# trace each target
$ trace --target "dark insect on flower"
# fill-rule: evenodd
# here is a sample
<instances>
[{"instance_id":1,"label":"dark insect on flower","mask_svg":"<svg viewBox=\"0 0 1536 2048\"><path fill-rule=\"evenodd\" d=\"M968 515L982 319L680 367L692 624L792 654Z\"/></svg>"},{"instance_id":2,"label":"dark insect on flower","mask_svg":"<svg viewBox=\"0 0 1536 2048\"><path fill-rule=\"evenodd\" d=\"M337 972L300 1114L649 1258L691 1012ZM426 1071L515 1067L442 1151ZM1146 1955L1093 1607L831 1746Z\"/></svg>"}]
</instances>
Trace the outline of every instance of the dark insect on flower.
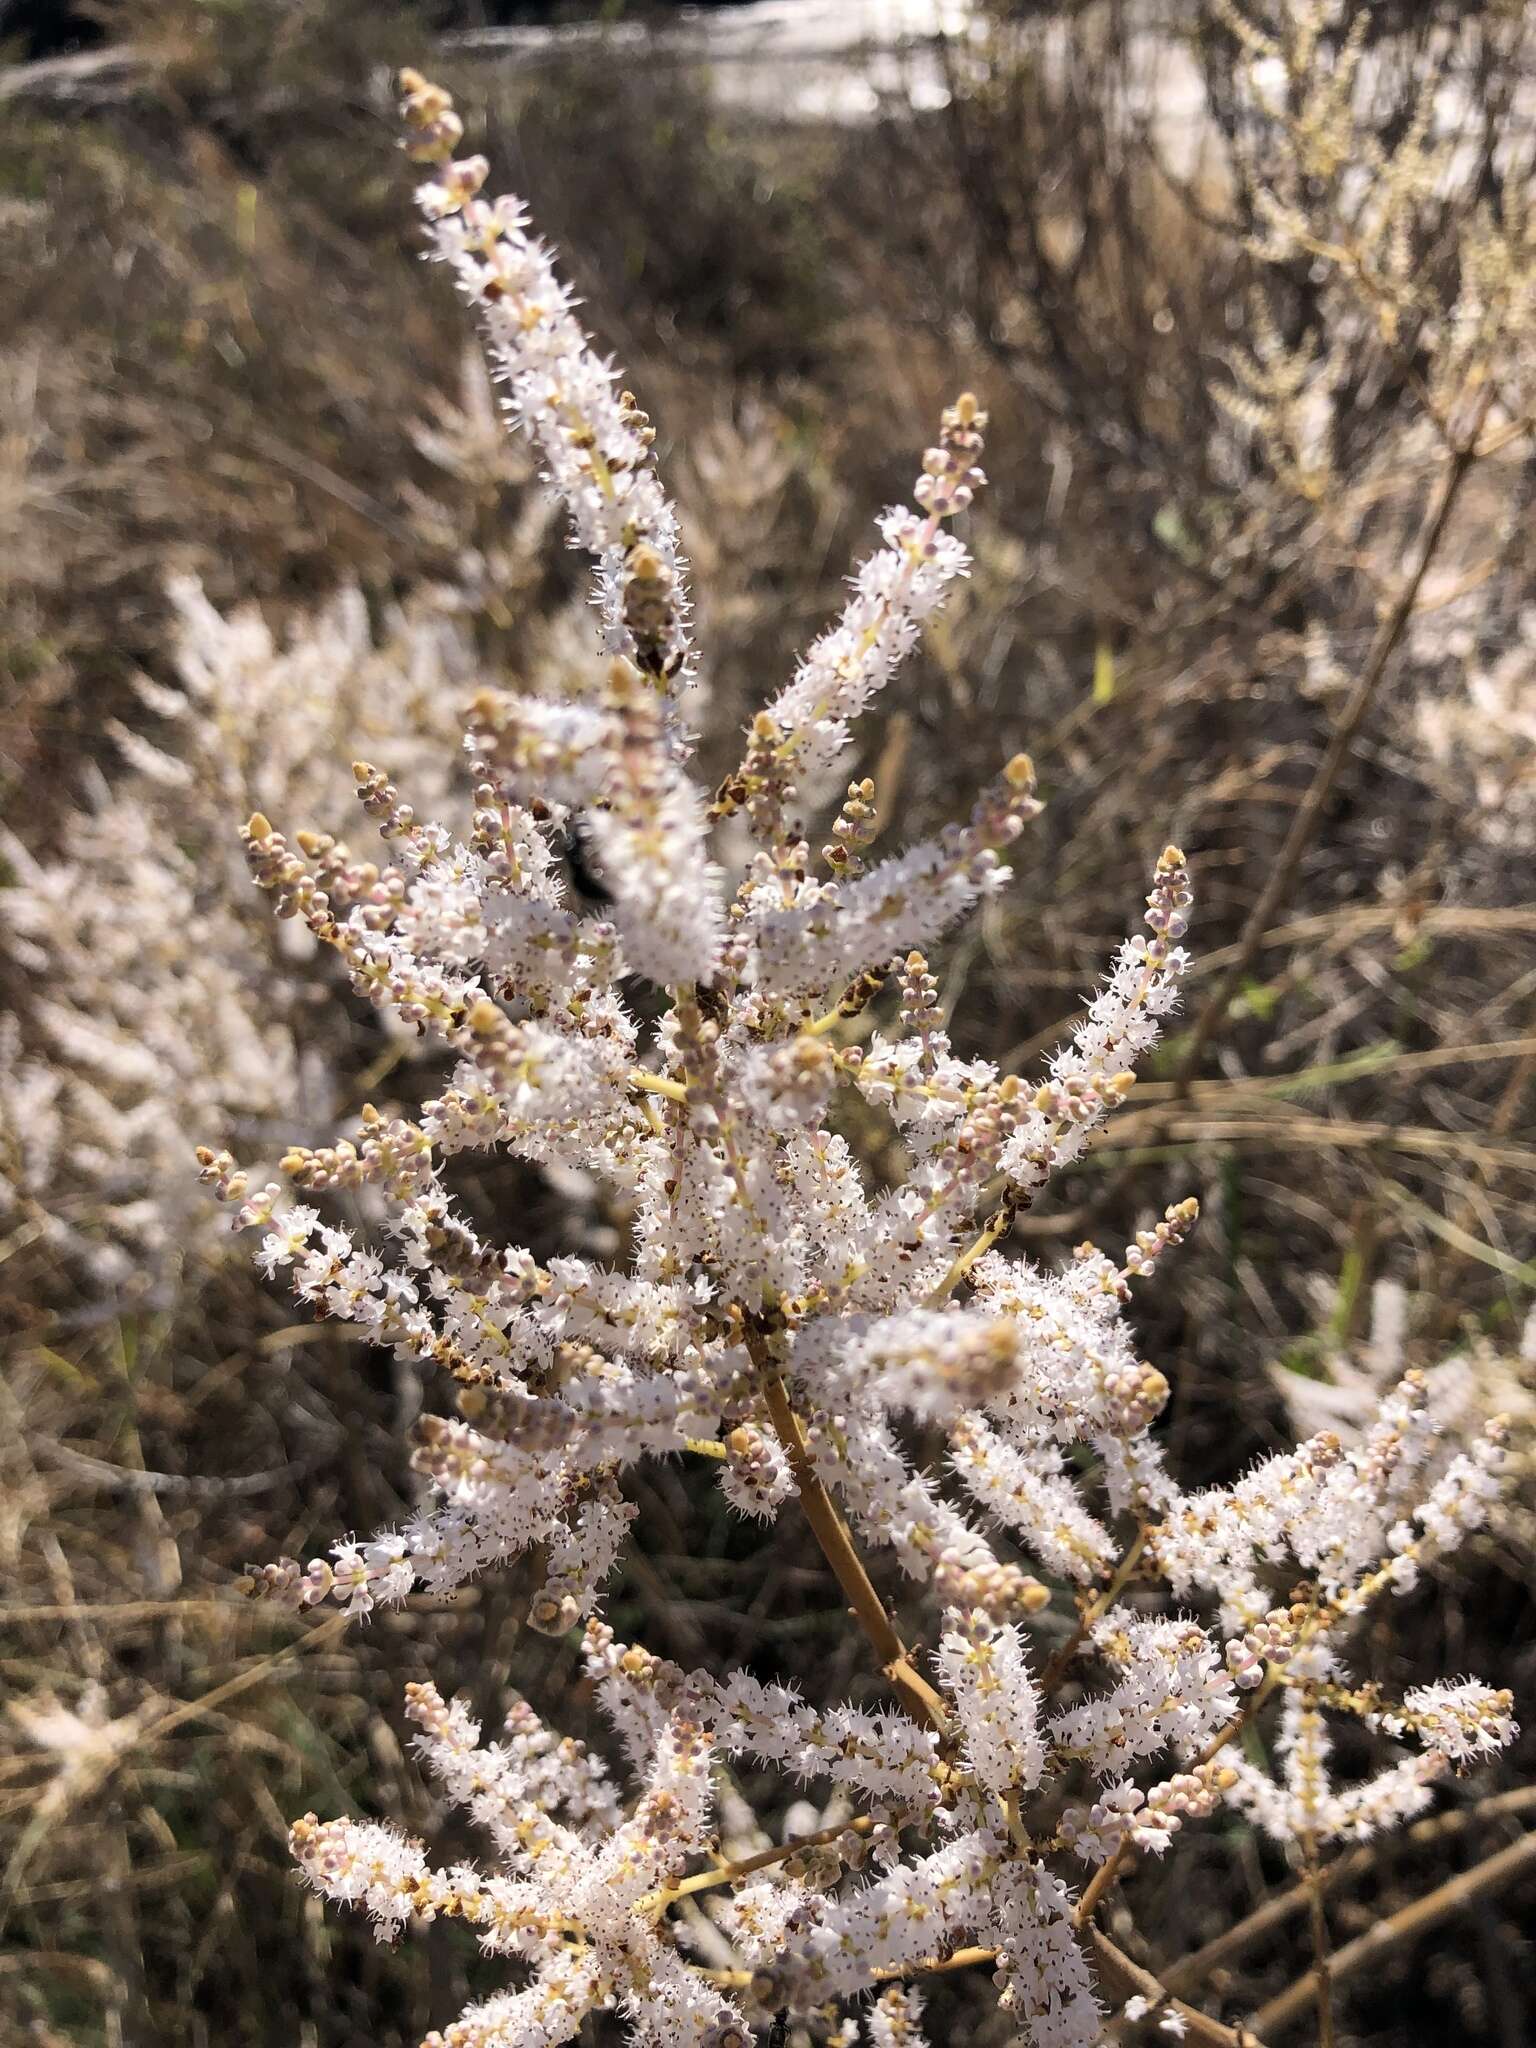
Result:
<instances>
[{"instance_id":1,"label":"dark insect on flower","mask_svg":"<svg viewBox=\"0 0 1536 2048\"><path fill-rule=\"evenodd\" d=\"M767 2048L785 2048L788 2040L789 2012L787 2008L779 2011L774 2018L768 2039Z\"/></svg>"},{"instance_id":2,"label":"dark insect on flower","mask_svg":"<svg viewBox=\"0 0 1536 2048\"><path fill-rule=\"evenodd\" d=\"M613 902L612 892L592 864L589 842L579 816L571 821L565 832L554 837L555 849L563 855L573 889L580 898L594 906L603 907Z\"/></svg>"}]
</instances>

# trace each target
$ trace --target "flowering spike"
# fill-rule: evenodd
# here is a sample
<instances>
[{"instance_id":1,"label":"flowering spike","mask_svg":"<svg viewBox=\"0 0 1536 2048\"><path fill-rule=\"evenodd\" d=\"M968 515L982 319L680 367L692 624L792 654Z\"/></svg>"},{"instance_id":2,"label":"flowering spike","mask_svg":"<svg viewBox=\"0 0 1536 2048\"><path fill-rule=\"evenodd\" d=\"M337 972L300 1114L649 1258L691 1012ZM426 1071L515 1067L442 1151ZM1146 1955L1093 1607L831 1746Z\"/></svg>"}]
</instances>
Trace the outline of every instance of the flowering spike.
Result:
<instances>
[{"instance_id":1,"label":"flowering spike","mask_svg":"<svg viewBox=\"0 0 1536 2048\"><path fill-rule=\"evenodd\" d=\"M517 202L487 204L446 93L405 73L404 117L436 248L482 313L493 358L598 571L610 643L607 670L564 698L481 690L469 708L471 821L464 837L420 814L382 768L354 763L355 796L385 842L387 865L360 860L325 830L280 831L256 808L242 837L253 880L342 962L354 991L441 1049L446 1072L407 1115L367 1103L351 1136L288 1146L281 1170L304 1201L205 1146L198 1169L305 1304L452 1384L411 1428L421 1501L400 1527L250 1570L252 1596L361 1615L535 1552L526 1617L534 1631L571 1635L628 1766L623 1778L513 1698L491 1745L466 1706L419 1682L406 1695L423 1763L491 1838L498 1867L435 1869L422 1846L374 1822L298 1820L292 1850L307 1881L393 1937L411 1920L456 1917L518 1973L429 2048L501 2048L574 2039L591 2014L616 2010L636 2043L746 2048L755 2023L882 1991L868 2018L874 2048L919 2043L920 1999L891 1981L979 1950L993 1962L1002 2006L1041 2048L1090 2048L1103 2028L1080 1928L1127 1857L1158 1854L1228 1800L1289 1845L1357 1838L1425 1806L1439 1777L1494 1753L1515 1735L1511 1695L1470 1678L1414 1688L1395 1705L1343 1662L1356 1617L1487 1518L1508 1431L1443 1444L1422 1373L1406 1373L1354 1441L1321 1433L1222 1487L1183 1491L1152 1432L1171 1390L1126 1319L1130 1292L1195 1225L1193 1199L1135 1235L1121 1265L1090 1242L1055 1267L1004 1250L1018 1213L1125 1100L1178 995L1192 894L1185 853L1169 844L1155 863L1144 923L1038 1081L956 1055L925 948L1007 878L1000 858L1039 810L1030 757L1015 754L961 824L872 866L873 784L850 783L819 873L793 820L967 558L946 527L977 489L984 415L969 393L947 410L908 509L893 513L843 615L759 717L717 811L746 808L757 839L727 911L673 701L691 660L673 518L650 469L650 423L590 350ZM616 1635L597 1613L638 1511L629 1478L648 1459L697 1459L739 1515L804 1513L873 1652L884 1695L828 1706L743 1671L688 1670ZM619 1196L628 1221L619 1263L495 1243L454 1202L446 1162L497 1149ZM831 1798L766 1849L734 1780L738 1760ZM1411 1745L1341 1790L1330 1783L1331 1718ZM868 1180L846 1135L879 1113L901 1136L900 1163ZM330 1195L362 1189L387 1220L386 1252L321 1211ZM926 1652L884 1604L887 1563L930 1605ZM606 900L597 916L566 903L560 850L578 846ZM1236 1738L1279 1695L1270 1772ZM1079 1901L1049 1863L1070 1854L1095 1872ZM625 977L662 992L632 1004Z\"/></svg>"}]
</instances>

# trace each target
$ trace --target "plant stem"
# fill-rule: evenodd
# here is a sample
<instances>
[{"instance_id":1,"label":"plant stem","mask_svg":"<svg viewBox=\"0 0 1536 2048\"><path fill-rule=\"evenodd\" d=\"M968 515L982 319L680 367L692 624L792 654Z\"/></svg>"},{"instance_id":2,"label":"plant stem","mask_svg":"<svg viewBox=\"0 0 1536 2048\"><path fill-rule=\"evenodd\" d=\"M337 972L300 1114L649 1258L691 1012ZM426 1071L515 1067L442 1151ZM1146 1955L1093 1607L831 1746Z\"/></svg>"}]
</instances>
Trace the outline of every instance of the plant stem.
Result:
<instances>
[{"instance_id":1,"label":"plant stem","mask_svg":"<svg viewBox=\"0 0 1536 2048\"><path fill-rule=\"evenodd\" d=\"M1017 1216L1019 1204L1017 1193L1006 1188L997 1208L973 1241L956 1259L938 1284L925 1299L924 1306L930 1308L940 1306L960 1283L982 1256L994 1246L1012 1227Z\"/></svg>"},{"instance_id":2,"label":"plant stem","mask_svg":"<svg viewBox=\"0 0 1536 2048\"><path fill-rule=\"evenodd\" d=\"M1458 1911L1485 1892L1512 1883L1536 1863L1536 1831L1532 1831L1482 1863L1452 1879L1373 1927L1329 1957L1323 1972L1310 1971L1265 2005L1254 2017L1255 2028L1275 2035L1288 2029L1315 2004L1317 1975L1325 1974L1332 1985L1341 1982L1394 1947L1413 1938Z\"/></svg>"},{"instance_id":3,"label":"plant stem","mask_svg":"<svg viewBox=\"0 0 1536 2048\"><path fill-rule=\"evenodd\" d=\"M1113 1986L1117 1997L1129 1991L1146 1999L1149 2005L1176 2014L1183 2023L1184 2036L1209 2048L1264 2048L1258 2033L1245 2025L1229 2026L1174 1998L1157 1977L1137 1964L1096 1927L1087 1934L1103 1981Z\"/></svg>"},{"instance_id":4,"label":"plant stem","mask_svg":"<svg viewBox=\"0 0 1536 2048\"><path fill-rule=\"evenodd\" d=\"M827 1844L850 1832L866 1835L872 1832L875 1822L870 1815L859 1815L804 1836L795 1837L779 1845L677 1881L641 1898L634 1908L637 1915L659 1917L674 1901L699 1891L735 1883L744 1877L787 1860L806 1849Z\"/></svg>"},{"instance_id":5,"label":"plant stem","mask_svg":"<svg viewBox=\"0 0 1536 2048\"><path fill-rule=\"evenodd\" d=\"M634 1069L626 1077L629 1086L638 1091L654 1092L677 1102L687 1102L688 1094L686 1084L664 1076L656 1075L641 1069Z\"/></svg>"},{"instance_id":6,"label":"plant stem","mask_svg":"<svg viewBox=\"0 0 1536 2048\"><path fill-rule=\"evenodd\" d=\"M1505 1813L1522 1813L1536 1807L1536 1787L1526 1786L1416 1822L1400 1835L1380 1838L1319 1869L1319 1884L1326 1890L1355 1880L1375 1870L1385 1846L1399 1842L1430 1844L1479 1822L1494 1819ZM1308 1904L1308 1883L1304 1879L1270 1898L1201 1947L1163 1971L1168 1989L1182 1996L1197 1988L1217 1969L1261 1937L1302 1912Z\"/></svg>"},{"instance_id":7,"label":"plant stem","mask_svg":"<svg viewBox=\"0 0 1536 2048\"><path fill-rule=\"evenodd\" d=\"M1074 1925L1080 1930L1087 1928L1099 1903L1132 1855L1131 1837L1127 1833L1107 1860L1099 1868L1083 1893L1074 1914ZM1196 1767L1209 1763L1231 1742L1238 1737L1279 1682L1277 1669L1271 1665L1262 1684L1249 1694L1241 1710L1205 1747L1194 1760Z\"/></svg>"},{"instance_id":8,"label":"plant stem","mask_svg":"<svg viewBox=\"0 0 1536 2048\"><path fill-rule=\"evenodd\" d=\"M1305 1865L1311 1938L1314 1961L1315 1996L1318 2026L1318 2048L1335 2048L1332 1981L1329 1971L1330 1950L1324 1894L1315 1839L1309 1835L1305 1844Z\"/></svg>"},{"instance_id":9,"label":"plant stem","mask_svg":"<svg viewBox=\"0 0 1536 2048\"><path fill-rule=\"evenodd\" d=\"M1089 1937L1101 1975L1120 1991L1139 1993L1149 2003L1176 2012L1184 2022L1185 2036L1210 2048L1264 2048L1259 2036L1245 2026L1230 2027L1172 1998L1160 1981L1125 1954L1110 1938L1094 1928ZM995 1963L998 1952L992 1948L972 1946L956 1950L948 1956L930 1958L897 1968L874 1971L875 1982L898 1981L916 1976L943 1975Z\"/></svg>"},{"instance_id":10,"label":"plant stem","mask_svg":"<svg viewBox=\"0 0 1536 2048\"><path fill-rule=\"evenodd\" d=\"M822 1550L852 1610L874 1648L885 1674L913 1715L943 1736L948 1733L948 1719L941 1696L911 1663L906 1648L865 1569L847 1525L815 1471L803 1425L794 1411L786 1384L769 1353L764 1335L747 1321L747 1349L761 1375L765 1401L793 1472L802 1508Z\"/></svg>"},{"instance_id":11,"label":"plant stem","mask_svg":"<svg viewBox=\"0 0 1536 2048\"><path fill-rule=\"evenodd\" d=\"M1076 1628L1049 1660L1039 1682L1042 1693L1048 1695L1054 1691L1087 1634L1109 1610L1134 1575L1145 1545L1147 1532L1143 1525L1139 1530L1122 1557L1108 1585L1084 1608Z\"/></svg>"}]
</instances>

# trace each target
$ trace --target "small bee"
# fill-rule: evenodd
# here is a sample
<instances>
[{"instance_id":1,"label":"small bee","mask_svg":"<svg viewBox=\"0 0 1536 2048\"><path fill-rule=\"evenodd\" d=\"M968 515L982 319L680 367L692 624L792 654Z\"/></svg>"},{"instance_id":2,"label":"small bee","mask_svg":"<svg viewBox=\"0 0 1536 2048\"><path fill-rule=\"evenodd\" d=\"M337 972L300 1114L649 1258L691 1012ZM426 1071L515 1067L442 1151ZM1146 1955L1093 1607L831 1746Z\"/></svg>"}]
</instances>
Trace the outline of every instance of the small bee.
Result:
<instances>
[{"instance_id":1,"label":"small bee","mask_svg":"<svg viewBox=\"0 0 1536 2048\"><path fill-rule=\"evenodd\" d=\"M778 2012L773 2021L766 2048L787 2048L789 2024L789 2012L786 2008Z\"/></svg>"}]
</instances>

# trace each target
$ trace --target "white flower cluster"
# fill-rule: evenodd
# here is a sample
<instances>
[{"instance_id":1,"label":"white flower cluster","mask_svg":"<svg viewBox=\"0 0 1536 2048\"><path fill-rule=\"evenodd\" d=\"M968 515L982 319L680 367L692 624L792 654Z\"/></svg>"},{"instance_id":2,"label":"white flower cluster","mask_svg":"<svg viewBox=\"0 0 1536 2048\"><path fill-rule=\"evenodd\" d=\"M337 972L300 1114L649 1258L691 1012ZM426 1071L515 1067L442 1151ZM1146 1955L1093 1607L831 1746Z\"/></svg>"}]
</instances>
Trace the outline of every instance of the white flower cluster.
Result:
<instances>
[{"instance_id":1,"label":"white flower cluster","mask_svg":"<svg viewBox=\"0 0 1536 2048\"><path fill-rule=\"evenodd\" d=\"M753 731L716 809L744 812L758 848L729 897L682 761L680 567L632 402L615 398L516 202L481 203L484 164L451 161L459 127L445 94L408 74L406 112L439 247L487 317L491 346L596 566L613 642L599 683L562 705L482 692L469 716L474 815L467 837L419 821L384 774L359 763L357 793L391 850L381 868L325 836L247 826L250 867L279 909L337 953L359 994L444 1043L457 1064L414 1120L366 1109L358 1135L284 1160L302 1192L371 1188L390 1215L384 1250L209 1151L203 1170L305 1302L456 1382L457 1411L415 1425L424 1501L404 1528L254 1573L256 1591L363 1612L537 1548L547 1567L530 1619L558 1634L585 1618L586 1671L628 1761L628 1796L584 1748L554 1738L518 1703L497 1745L426 1685L409 1696L426 1762L493 1837L503 1871L432 1870L421 1848L370 1822L298 1822L294 1851L320 1891L365 1906L383 1930L451 1913L514 1966L515 1983L430 2040L447 2048L525 2048L574 2039L590 2011L616 2010L639 2043L739 2045L784 2010L830 2042L857 2038L836 2004L883 1986L866 2025L872 2043L920 2040L921 2001L900 1982L938 1964L981 1960L1035 2048L1090 2048L1104 2025L1089 1958L1113 1946L1090 1922L1118 1870L1230 1798L1286 1839L1356 1836L1422 1805L1430 1778L1510 1739L1510 1699L1471 1682L1421 1688L1395 1707L1346 1675L1347 1636L1365 1605L1481 1522L1499 1461L1498 1426L1439 1469L1420 1380L1407 1375L1351 1449L1324 1433L1223 1488L1183 1492L1153 1435L1169 1383L1138 1355L1125 1303L1196 1220L1181 1203L1115 1258L1087 1245L1059 1272L1004 1254L1010 1224L1124 1098L1177 993L1191 885L1176 847L1157 860L1145 923L1036 1087L953 1052L920 947L1005 876L998 857L1035 811L1028 762L1013 761L965 826L861 873L869 785L856 782L820 874L790 810L962 562L941 526L975 489L984 415L966 398L948 413L912 514L892 514L848 612ZM712 1461L733 1508L763 1518L798 1500L898 1703L824 1709L747 1673L688 1672L614 1636L595 1613L633 1516L624 1474L656 1455ZM634 1220L622 1267L488 1243L453 1202L442 1161L463 1148L501 1149L620 1189ZM828 1789L828 1824L731 1862L712 1820L723 1768L739 1757ZM1325 1770L1330 1713L1418 1745L1365 1786L1335 1793ZM861 1100L896 1124L909 1162L897 1185L867 1184L837 1109ZM933 1656L907 1648L864 1567L884 1552L935 1602ZM584 915L561 897L551 835L581 824L612 890L612 915ZM1238 1736L1279 1693L1283 1782L1244 1762ZM856 1045L844 1028L892 982L894 1016Z\"/></svg>"},{"instance_id":2,"label":"white flower cluster","mask_svg":"<svg viewBox=\"0 0 1536 2048\"><path fill-rule=\"evenodd\" d=\"M274 925L253 900L229 819L260 805L324 817L346 802L350 777L340 747L362 735L397 762L425 804L451 815L464 805L453 756L462 729L455 708L473 673L471 647L436 593L418 595L373 629L362 592L348 589L277 636L253 606L223 615L190 578L170 584L176 622L176 683L138 679L149 736L115 721L108 732L119 759L111 775L93 775L81 808L64 819L58 856L45 860L0 831L0 953L26 998L0 1026L0 1232L35 1231L87 1302L145 1298L164 1307L181 1266L225 1249L202 1194L188 1187L184 1158L188 1128L275 1159L297 1133L329 1129L350 1089L343 1033L317 1031L315 946L306 934Z\"/></svg>"},{"instance_id":3,"label":"white flower cluster","mask_svg":"<svg viewBox=\"0 0 1536 2048\"><path fill-rule=\"evenodd\" d=\"M572 540L596 558L601 606L612 650L628 656L665 691L690 672L691 651L687 633L686 567L679 552L676 515L648 463L653 432L629 393L617 390L618 376L594 355L575 317L573 295L556 273L548 249L528 232L527 209L513 196L487 203L477 196L489 171L484 157L452 160L452 142L462 131L448 95L413 72L402 74L409 154L438 171L417 193L439 258L452 266L459 287L480 312L492 368L505 387L508 413L536 445L546 465L546 479L571 516Z\"/></svg>"}]
</instances>

